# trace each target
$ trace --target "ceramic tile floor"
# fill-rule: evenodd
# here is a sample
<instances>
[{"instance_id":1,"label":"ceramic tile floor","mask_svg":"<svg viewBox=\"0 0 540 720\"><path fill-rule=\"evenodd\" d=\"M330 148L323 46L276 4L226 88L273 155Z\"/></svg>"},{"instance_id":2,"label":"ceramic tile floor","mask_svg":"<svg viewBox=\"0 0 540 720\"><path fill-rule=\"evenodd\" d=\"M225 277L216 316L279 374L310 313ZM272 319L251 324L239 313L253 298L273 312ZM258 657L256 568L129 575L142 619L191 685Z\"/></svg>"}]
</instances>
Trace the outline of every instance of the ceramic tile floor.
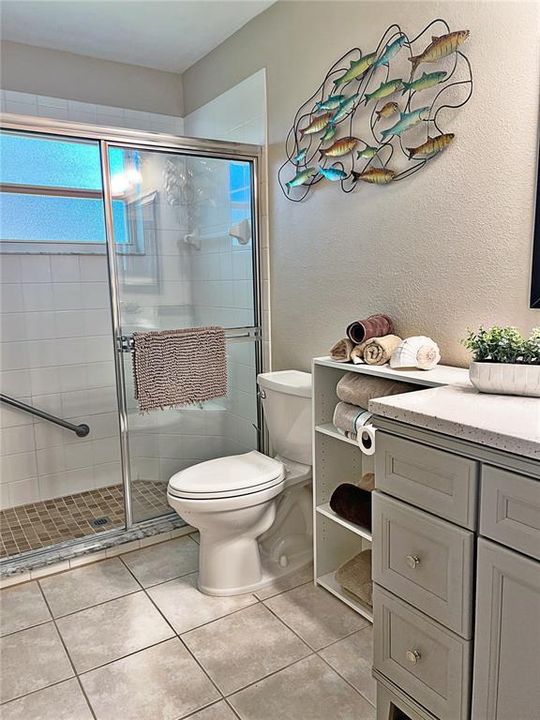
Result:
<instances>
[{"instance_id":1,"label":"ceramic tile floor","mask_svg":"<svg viewBox=\"0 0 540 720\"><path fill-rule=\"evenodd\" d=\"M310 581L311 567L259 593L228 598L202 596L196 588L198 548L196 535L182 537L0 591L0 655L2 662L0 694L2 720L242 720L374 720L374 682L371 677L371 626L353 611Z\"/></svg>"}]
</instances>

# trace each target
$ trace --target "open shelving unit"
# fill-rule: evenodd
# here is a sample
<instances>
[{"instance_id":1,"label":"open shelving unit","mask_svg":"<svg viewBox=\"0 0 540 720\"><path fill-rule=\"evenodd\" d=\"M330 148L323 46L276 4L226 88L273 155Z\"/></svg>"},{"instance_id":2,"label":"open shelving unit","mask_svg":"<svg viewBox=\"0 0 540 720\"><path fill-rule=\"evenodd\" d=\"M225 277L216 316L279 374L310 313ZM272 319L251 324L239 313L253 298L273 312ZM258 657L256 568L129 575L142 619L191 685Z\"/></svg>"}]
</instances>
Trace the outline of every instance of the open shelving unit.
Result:
<instances>
[{"instance_id":1,"label":"open shelving unit","mask_svg":"<svg viewBox=\"0 0 540 720\"><path fill-rule=\"evenodd\" d=\"M334 409L337 403L336 386L341 377L349 372L382 377L417 385L421 389L465 382L467 374L463 369L446 366L438 366L431 371L411 370L393 370L387 365L381 367L337 363L326 357L313 359L312 372L313 398L313 456L314 549L315 583L333 594L360 614L372 621L372 609L340 586L334 577L338 568L361 551L370 547L372 538L370 530L343 519L330 508L329 501L334 490L342 483L358 481L363 474L374 471L374 456L364 456L356 442L339 433L332 423Z\"/></svg>"}]
</instances>

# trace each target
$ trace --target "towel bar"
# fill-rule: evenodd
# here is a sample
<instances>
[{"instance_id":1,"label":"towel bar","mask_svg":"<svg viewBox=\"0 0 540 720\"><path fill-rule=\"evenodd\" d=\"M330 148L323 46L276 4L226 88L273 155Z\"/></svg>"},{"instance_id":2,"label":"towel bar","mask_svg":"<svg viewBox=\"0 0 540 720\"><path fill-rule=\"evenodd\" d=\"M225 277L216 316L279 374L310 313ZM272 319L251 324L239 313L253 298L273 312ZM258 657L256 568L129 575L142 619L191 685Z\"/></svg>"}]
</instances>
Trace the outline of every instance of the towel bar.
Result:
<instances>
[{"instance_id":1,"label":"towel bar","mask_svg":"<svg viewBox=\"0 0 540 720\"><path fill-rule=\"evenodd\" d=\"M261 339L262 335L261 327L257 326L252 326L250 327L238 327L224 328L226 337L226 339L231 340L246 338L252 338L255 340ZM117 337L117 346L118 352L124 352L126 353L133 352L133 334L128 335L122 335Z\"/></svg>"}]
</instances>

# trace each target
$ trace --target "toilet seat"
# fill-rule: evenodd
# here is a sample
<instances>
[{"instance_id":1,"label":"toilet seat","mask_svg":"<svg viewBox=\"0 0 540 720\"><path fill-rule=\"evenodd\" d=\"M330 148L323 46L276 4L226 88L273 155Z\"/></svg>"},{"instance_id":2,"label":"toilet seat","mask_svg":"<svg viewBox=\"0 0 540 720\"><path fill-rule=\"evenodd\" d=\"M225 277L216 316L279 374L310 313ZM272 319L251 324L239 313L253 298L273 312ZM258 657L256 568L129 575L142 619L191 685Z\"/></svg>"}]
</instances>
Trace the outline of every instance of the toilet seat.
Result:
<instances>
[{"instance_id":1,"label":"toilet seat","mask_svg":"<svg viewBox=\"0 0 540 720\"><path fill-rule=\"evenodd\" d=\"M219 458L203 462L181 471L171 477L168 487L168 494L174 498L194 500L213 500L244 496L268 490L283 483L285 472L284 464L257 451L252 451L244 454Z\"/></svg>"}]
</instances>

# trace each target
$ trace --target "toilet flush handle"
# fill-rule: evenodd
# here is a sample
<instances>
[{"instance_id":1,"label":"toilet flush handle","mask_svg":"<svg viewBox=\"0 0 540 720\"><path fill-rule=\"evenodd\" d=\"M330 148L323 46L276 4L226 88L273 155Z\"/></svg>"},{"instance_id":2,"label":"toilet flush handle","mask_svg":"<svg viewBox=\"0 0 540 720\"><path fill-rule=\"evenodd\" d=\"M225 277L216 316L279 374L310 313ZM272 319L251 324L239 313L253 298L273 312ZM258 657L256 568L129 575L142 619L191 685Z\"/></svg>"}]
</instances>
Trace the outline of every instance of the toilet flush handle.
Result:
<instances>
[{"instance_id":1,"label":"toilet flush handle","mask_svg":"<svg viewBox=\"0 0 540 720\"><path fill-rule=\"evenodd\" d=\"M266 399L266 393L264 389L260 389L258 392L258 396L262 399Z\"/></svg>"}]
</instances>

